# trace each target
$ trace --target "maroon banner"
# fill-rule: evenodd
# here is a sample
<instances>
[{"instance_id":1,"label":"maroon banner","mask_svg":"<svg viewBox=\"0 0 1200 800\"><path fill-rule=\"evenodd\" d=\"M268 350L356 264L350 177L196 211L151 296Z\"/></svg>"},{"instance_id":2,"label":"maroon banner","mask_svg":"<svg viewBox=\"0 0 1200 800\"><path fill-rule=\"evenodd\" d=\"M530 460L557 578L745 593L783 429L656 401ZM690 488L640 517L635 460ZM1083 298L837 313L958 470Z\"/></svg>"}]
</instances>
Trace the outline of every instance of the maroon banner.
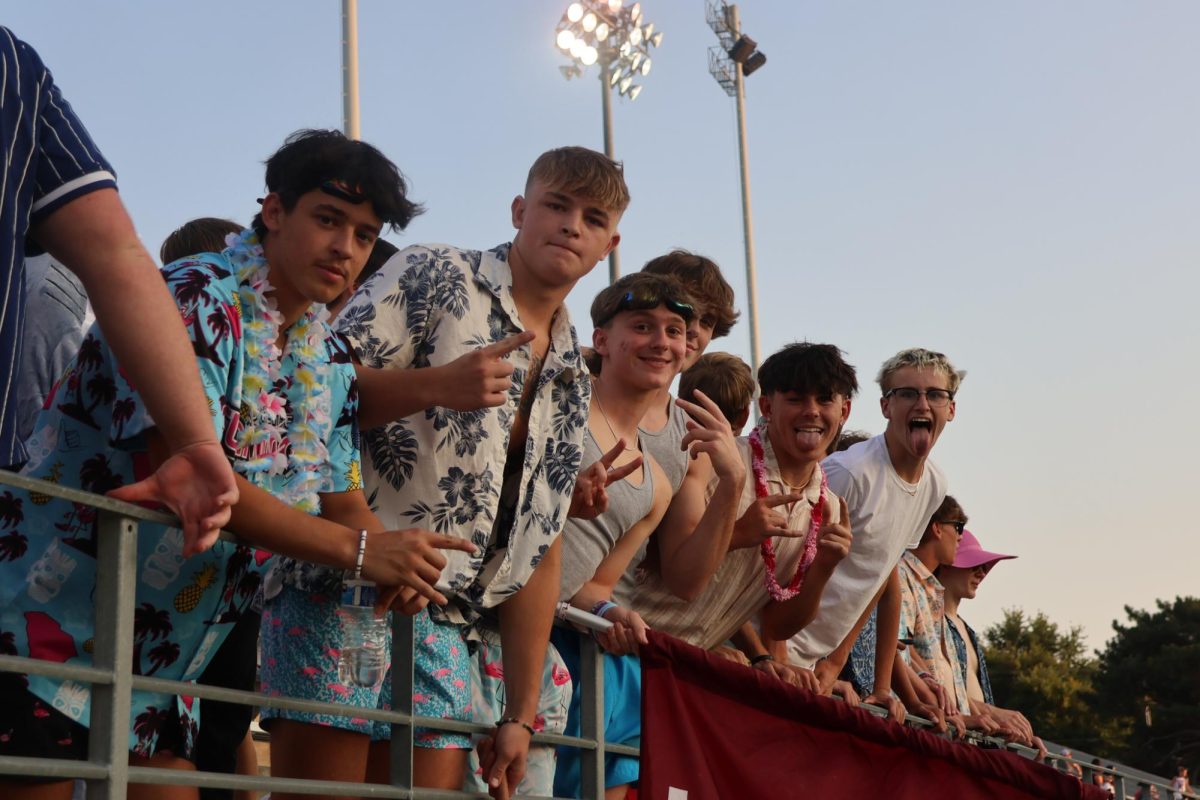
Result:
<instances>
[{"instance_id":1,"label":"maroon banner","mask_svg":"<svg viewBox=\"0 0 1200 800\"><path fill-rule=\"evenodd\" d=\"M879 718L837 700L820 697L652 630L649 645L641 648L643 680L640 800L751 800L775 798L848 798L1024 800L1053 797L1068 800L1108 800L1107 792L1013 753L963 744Z\"/></svg>"}]
</instances>

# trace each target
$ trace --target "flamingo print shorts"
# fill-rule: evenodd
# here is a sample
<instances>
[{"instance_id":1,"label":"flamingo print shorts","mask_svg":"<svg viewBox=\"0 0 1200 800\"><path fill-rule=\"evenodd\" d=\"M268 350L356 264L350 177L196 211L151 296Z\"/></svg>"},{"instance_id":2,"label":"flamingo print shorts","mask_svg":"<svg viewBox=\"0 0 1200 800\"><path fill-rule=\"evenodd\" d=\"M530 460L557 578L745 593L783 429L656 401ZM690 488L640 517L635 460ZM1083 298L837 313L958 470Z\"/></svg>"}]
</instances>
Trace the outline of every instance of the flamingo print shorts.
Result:
<instances>
[{"instance_id":1,"label":"flamingo print shorts","mask_svg":"<svg viewBox=\"0 0 1200 800\"><path fill-rule=\"evenodd\" d=\"M263 694L341 703L369 709L391 709L391 678L390 665L379 689L344 684L337 675L343 632L337 615L338 598L302 591L286 584L279 594L264 604L261 632L261 686ZM424 610L414 618L414 682L413 709L415 715L464 721L471 720L469 664L465 643L456 626L435 623ZM263 726L269 728L271 719L282 719L349 730L369 735L374 742L390 740L390 724L354 716L343 716L264 708L261 715ZM414 739L415 746L432 749L470 749L470 736L415 728Z\"/></svg>"}]
</instances>

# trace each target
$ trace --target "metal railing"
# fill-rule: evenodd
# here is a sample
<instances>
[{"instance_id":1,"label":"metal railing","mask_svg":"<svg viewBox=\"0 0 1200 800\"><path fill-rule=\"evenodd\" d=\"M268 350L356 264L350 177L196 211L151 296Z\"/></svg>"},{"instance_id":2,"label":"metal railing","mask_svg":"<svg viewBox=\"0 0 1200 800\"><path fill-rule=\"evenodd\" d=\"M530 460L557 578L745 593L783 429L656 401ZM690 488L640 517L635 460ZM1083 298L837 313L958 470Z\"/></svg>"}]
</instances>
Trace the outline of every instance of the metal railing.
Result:
<instances>
[{"instance_id":1,"label":"metal railing","mask_svg":"<svg viewBox=\"0 0 1200 800\"><path fill-rule=\"evenodd\" d=\"M413 618L393 613L392 691L393 707L390 711L279 696L132 674L138 523L179 524L175 517L97 495L0 470L0 483L96 508L99 513L96 562L95 636L91 667L0 654L0 672L27 673L92 685L92 702L87 761L0 756L0 775L85 780L88 798L124 800L129 783L158 784L313 794L334 792L350 796L425 799L488 797L474 793L413 787L413 727L470 734L490 732L492 725L413 715ZM128 765L128 724L133 689L260 707L361 718L391 723L390 785L292 779L273 776L247 776ZM581 710L581 738L540 732L532 739L535 745L576 747L584 753L581 763L585 797L603 798L604 756L609 753L638 756L638 748L606 743L603 738L603 665L597 645L583 636L581 655L585 701ZM579 611L571 621L603 631L610 623ZM222 531L222 539L237 541L232 535Z\"/></svg>"},{"instance_id":2,"label":"metal railing","mask_svg":"<svg viewBox=\"0 0 1200 800\"><path fill-rule=\"evenodd\" d=\"M174 785L309 794L336 792L348 796L434 800L453 798L487 798L486 794L413 787L413 727L469 734L489 733L491 725L413 715L413 618L393 613L392 690L393 708L389 711L288 697L132 674L138 523L179 524L175 517L90 493L0 470L0 483L96 508L99 512L96 565L95 640L91 667L0 654L0 672L26 673L91 684L92 702L87 761L0 756L0 775L85 780L88 798L124 800L129 783ZM296 779L273 776L249 776L128 765L128 723L133 689L253 706L341 716L353 716L391 724L390 785ZM534 745L575 747L581 751L582 796L587 800L604 798L605 755L640 756L638 747L604 742L603 654L590 636L581 637L581 737L542 733L533 736ZM1032 758L1038 754L1033 749L970 731L964 739L983 746L1008 749ZM588 629L604 631L612 624L573 607L565 611L568 621ZM1124 781L1144 782L1145 778L1103 768L1119 777L1119 797L1124 797ZM932 721L909 715L904 724L927 729L934 727ZM861 707L878 717L887 717L886 709L865 704ZM1169 791L1169 781L1152 783ZM237 541L233 536L222 531L222 539ZM1092 766L1079 762L1087 774Z\"/></svg>"}]
</instances>

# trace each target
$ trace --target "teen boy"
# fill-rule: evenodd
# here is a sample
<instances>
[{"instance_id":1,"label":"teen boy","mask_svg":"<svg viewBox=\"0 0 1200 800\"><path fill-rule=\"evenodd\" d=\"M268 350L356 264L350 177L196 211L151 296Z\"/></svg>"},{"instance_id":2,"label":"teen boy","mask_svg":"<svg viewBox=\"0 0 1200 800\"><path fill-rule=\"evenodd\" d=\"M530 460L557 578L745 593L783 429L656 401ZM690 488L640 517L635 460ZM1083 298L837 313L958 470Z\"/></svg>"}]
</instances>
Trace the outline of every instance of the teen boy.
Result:
<instances>
[{"instance_id":1,"label":"teen boy","mask_svg":"<svg viewBox=\"0 0 1200 800\"><path fill-rule=\"evenodd\" d=\"M632 604L650 626L709 650L720 645L760 611L764 636L783 639L809 622L834 569L850 548L851 534L844 521L844 506L827 485L819 462L847 420L857 383L854 369L843 361L836 346L798 342L768 357L759 372L761 422L748 436L736 440L745 475L736 503L738 522L746 539L753 538L755 546L731 547L721 559L714 576L691 602L674 594L659 570L646 570L634 591Z\"/></svg>"},{"instance_id":2,"label":"teen boy","mask_svg":"<svg viewBox=\"0 0 1200 800\"><path fill-rule=\"evenodd\" d=\"M442 600L432 585L444 560L434 548L463 548L461 541L423 531L382 532L361 491L354 428L356 397L349 355L327 329L322 303L336 296L360 269L383 224L401 229L417 211L396 168L375 148L332 131L304 131L294 135L267 161L267 196L252 229L221 254L204 254L169 265L163 273L191 337L215 428L236 474L239 498L229 526L261 551L224 542L188 561L181 530L144 523L139 538L133 668L136 673L183 680L196 678L255 595L271 551L334 566L339 583L343 571L361 565L363 574L384 586L410 586L429 599ZM7 534L0 566L0 639L8 652L76 664L90 663L97 517L89 508L35 493L5 492ZM50 480L74 480L92 492L110 491L126 500L144 500L145 486L130 483L152 468L168 451L162 437L95 326L37 423L26 474ZM91 690L78 683L35 676L5 676L0 713L0 752L9 755L87 759ZM129 722L131 763L187 769L197 726L187 699L135 689ZM70 782L48 786L3 786L5 798L70 796Z\"/></svg>"},{"instance_id":3,"label":"teen boy","mask_svg":"<svg viewBox=\"0 0 1200 800\"><path fill-rule=\"evenodd\" d=\"M479 546L471 557L453 558L443 574L456 600L427 623L427 647L417 651L417 686L447 692L440 714L468 719L469 678L462 637L485 611L498 619L508 702L491 738L485 743L484 772L490 791L502 796L519 783L528 751L559 580L559 535L566 520L580 463L590 390L564 299L577 282L618 243L617 224L630 199L619 164L585 148L567 147L545 152L531 167L524 193L512 202L513 241L483 252L441 245L413 246L397 254L353 296L337 321L364 367L440 368L480 355L479 371L496 394L485 408L449 400L369 432L367 484L382 519L426 525ZM420 741L414 767L419 785L456 788L462 785L468 741L460 736L429 736Z\"/></svg>"},{"instance_id":4,"label":"teen boy","mask_svg":"<svg viewBox=\"0 0 1200 800\"><path fill-rule=\"evenodd\" d=\"M891 694L891 673L897 645L899 622L898 584L894 580L894 570L905 548L914 545L947 492L945 476L928 457L946 425L955 415L955 397L963 376L942 353L916 348L902 351L883 363L877 378L882 393L881 410L888 423L884 433L828 457L824 462L831 489L846 500L854 539L850 552L827 585L814 619L787 643L791 662L816 671L822 690L828 690L841 672L857 635L887 584L895 601L880 605L874 690L864 701L883 705L902 718L901 710Z\"/></svg>"},{"instance_id":5,"label":"teen boy","mask_svg":"<svg viewBox=\"0 0 1200 800\"><path fill-rule=\"evenodd\" d=\"M616 469L640 459L641 467L608 488L609 510L590 521L569 520L565 534L560 600L610 620L614 628L597 638L605 650L606 739L619 742L640 737L640 666L635 656L638 643L645 643L645 626L635 611L612 601L616 584L661 520L671 500L671 485L657 460L644 450L638 425L652 402L671 384L686 356L686 330L694 312L694 301L676 279L642 272L627 275L600 293L592 304L594 348L602 369L593 380L592 407L585 442L585 459L597 459L601 453L626 446L614 464ZM739 487L743 476L728 425L713 402L702 397L695 403L679 401L696 422L681 444L693 455L705 454L712 459L718 480ZM606 770L607 794L624 796L623 788L638 777L637 760L611 757ZM565 749L561 750L554 794L579 795L578 752ZM574 677L579 669L579 636L566 631L555 631L555 642ZM705 561L707 553L695 558L689 549L715 546L696 536L663 571ZM567 731L570 736L579 730L580 694L576 686Z\"/></svg>"}]
</instances>

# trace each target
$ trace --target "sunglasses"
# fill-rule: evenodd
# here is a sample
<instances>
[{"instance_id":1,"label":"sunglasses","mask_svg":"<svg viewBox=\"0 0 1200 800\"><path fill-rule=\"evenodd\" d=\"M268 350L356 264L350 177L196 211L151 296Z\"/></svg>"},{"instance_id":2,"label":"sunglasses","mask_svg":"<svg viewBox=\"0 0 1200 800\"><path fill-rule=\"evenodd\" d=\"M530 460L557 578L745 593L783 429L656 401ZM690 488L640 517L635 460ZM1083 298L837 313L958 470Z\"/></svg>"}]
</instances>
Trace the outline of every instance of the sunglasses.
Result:
<instances>
[{"instance_id":1,"label":"sunglasses","mask_svg":"<svg viewBox=\"0 0 1200 800\"><path fill-rule=\"evenodd\" d=\"M648 289L640 291L629 290L620 299L612 311L598 322L596 327L601 327L606 324L619 313L626 311L638 311L647 310L663 306L669 311L682 317L685 321L690 322L694 316L695 310L691 304L682 302L658 294Z\"/></svg>"},{"instance_id":2,"label":"sunglasses","mask_svg":"<svg viewBox=\"0 0 1200 800\"><path fill-rule=\"evenodd\" d=\"M945 520L940 522L940 524L949 525L953 527L958 535L961 536L965 529L966 522L954 520Z\"/></svg>"}]
</instances>

